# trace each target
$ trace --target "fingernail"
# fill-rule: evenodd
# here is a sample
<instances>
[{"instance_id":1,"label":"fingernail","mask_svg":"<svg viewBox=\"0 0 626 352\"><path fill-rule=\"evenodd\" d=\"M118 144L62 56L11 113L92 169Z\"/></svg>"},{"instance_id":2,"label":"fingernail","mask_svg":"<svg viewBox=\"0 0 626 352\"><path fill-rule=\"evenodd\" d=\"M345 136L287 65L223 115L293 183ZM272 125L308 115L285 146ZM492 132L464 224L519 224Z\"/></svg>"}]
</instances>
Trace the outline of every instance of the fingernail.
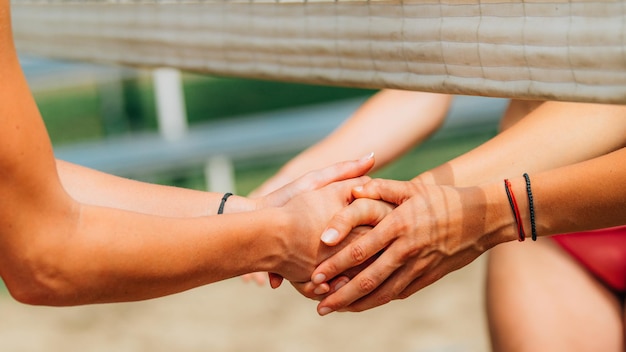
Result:
<instances>
[{"instance_id":1,"label":"fingernail","mask_svg":"<svg viewBox=\"0 0 626 352\"><path fill-rule=\"evenodd\" d=\"M360 161L366 161L372 158L373 158L374 154L374 152L370 152L370 153L360 159Z\"/></svg>"},{"instance_id":2,"label":"fingernail","mask_svg":"<svg viewBox=\"0 0 626 352\"><path fill-rule=\"evenodd\" d=\"M319 286L314 289L314 293L317 295L321 295L327 293L327 291L323 286Z\"/></svg>"},{"instance_id":3,"label":"fingernail","mask_svg":"<svg viewBox=\"0 0 626 352\"><path fill-rule=\"evenodd\" d=\"M320 284L326 281L326 277L325 275L320 273L321 274L317 274L313 277L312 282L316 284Z\"/></svg>"},{"instance_id":4,"label":"fingernail","mask_svg":"<svg viewBox=\"0 0 626 352\"><path fill-rule=\"evenodd\" d=\"M335 241L338 237L339 236L338 231L332 228L325 230L321 236L321 240L325 243L331 243Z\"/></svg>"},{"instance_id":5,"label":"fingernail","mask_svg":"<svg viewBox=\"0 0 626 352\"><path fill-rule=\"evenodd\" d=\"M352 189L357 192L362 192L363 190L363 186L357 186Z\"/></svg>"},{"instance_id":6,"label":"fingernail","mask_svg":"<svg viewBox=\"0 0 626 352\"><path fill-rule=\"evenodd\" d=\"M339 281L335 286L335 291L339 290L342 287L346 285L349 281L350 280L341 280L343 281Z\"/></svg>"},{"instance_id":7,"label":"fingernail","mask_svg":"<svg viewBox=\"0 0 626 352\"><path fill-rule=\"evenodd\" d=\"M318 310L318 313L322 316L326 315L332 312L332 309L328 307L323 307Z\"/></svg>"}]
</instances>

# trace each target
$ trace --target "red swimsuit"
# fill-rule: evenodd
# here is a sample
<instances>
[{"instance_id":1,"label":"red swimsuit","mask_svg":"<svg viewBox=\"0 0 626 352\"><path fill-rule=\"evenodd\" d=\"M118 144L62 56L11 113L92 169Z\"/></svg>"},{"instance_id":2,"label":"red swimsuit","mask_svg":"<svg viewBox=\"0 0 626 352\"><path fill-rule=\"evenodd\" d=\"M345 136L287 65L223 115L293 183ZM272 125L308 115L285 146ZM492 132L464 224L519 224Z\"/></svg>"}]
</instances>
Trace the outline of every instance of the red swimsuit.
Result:
<instances>
[{"instance_id":1,"label":"red swimsuit","mask_svg":"<svg viewBox=\"0 0 626 352\"><path fill-rule=\"evenodd\" d=\"M617 227L593 231L575 233L563 235L553 236L554 240L580 262L584 266L598 278L612 289L621 294L626 294L626 225Z\"/></svg>"}]
</instances>

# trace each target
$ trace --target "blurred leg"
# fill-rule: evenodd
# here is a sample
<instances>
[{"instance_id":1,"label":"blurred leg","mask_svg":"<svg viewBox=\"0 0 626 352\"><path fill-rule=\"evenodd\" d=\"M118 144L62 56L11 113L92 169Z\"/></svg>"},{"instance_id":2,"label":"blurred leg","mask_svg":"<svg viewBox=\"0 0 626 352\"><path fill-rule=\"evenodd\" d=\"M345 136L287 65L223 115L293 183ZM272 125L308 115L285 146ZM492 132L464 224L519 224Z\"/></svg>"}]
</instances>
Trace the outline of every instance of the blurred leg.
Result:
<instances>
[{"instance_id":1,"label":"blurred leg","mask_svg":"<svg viewBox=\"0 0 626 352\"><path fill-rule=\"evenodd\" d=\"M599 282L549 238L540 238L537 242L509 243L497 246L489 252L487 290L487 310L493 350L510 352L523 351L624 351L624 323L622 303L615 295Z\"/></svg>"}]
</instances>

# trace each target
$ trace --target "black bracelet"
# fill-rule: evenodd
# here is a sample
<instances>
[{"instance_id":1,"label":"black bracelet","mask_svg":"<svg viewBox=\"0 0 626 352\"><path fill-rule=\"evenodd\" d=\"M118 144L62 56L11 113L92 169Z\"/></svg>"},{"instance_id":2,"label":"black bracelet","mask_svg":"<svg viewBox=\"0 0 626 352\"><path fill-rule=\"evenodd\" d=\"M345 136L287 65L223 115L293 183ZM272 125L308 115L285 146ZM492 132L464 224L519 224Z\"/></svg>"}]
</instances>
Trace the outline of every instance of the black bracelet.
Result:
<instances>
[{"instance_id":1,"label":"black bracelet","mask_svg":"<svg viewBox=\"0 0 626 352\"><path fill-rule=\"evenodd\" d=\"M218 210L217 214L223 214L224 207L227 200L231 195L232 197L232 193L228 192L226 193L225 193L221 200L220 205L218 209Z\"/></svg>"},{"instance_id":2,"label":"black bracelet","mask_svg":"<svg viewBox=\"0 0 626 352\"><path fill-rule=\"evenodd\" d=\"M533 241L537 241L537 236L535 220L535 215L534 208L533 197L531 189L531 184L529 175L526 173L523 174L526 182L526 187L528 198L530 215L531 229L531 237Z\"/></svg>"}]
</instances>

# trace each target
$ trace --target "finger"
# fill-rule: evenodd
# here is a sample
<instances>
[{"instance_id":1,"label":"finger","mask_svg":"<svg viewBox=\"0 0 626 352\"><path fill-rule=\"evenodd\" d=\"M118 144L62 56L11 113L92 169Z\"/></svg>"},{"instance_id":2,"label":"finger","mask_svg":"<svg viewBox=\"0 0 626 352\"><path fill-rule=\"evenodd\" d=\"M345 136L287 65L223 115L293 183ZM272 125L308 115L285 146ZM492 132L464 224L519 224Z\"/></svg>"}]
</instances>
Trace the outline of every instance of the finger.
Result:
<instances>
[{"instance_id":1,"label":"finger","mask_svg":"<svg viewBox=\"0 0 626 352\"><path fill-rule=\"evenodd\" d=\"M310 281L306 284L313 289L311 292L315 295L315 299L321 300L327 295L337 291L338 290L350 281L350 278L346 276L339 276L328 283L324 283L317 285Z\"/></svg>"},{"instance_id":2,"label":"finger","mask_svg":"<svg viewBox=\"0 0 626 352\"><path fill-rule=\"evenodd\" d=\"M394 260L393 256L385 255L388 253L383 253L379 259L366 268L351 280L347 282L337 290L329 295L321 301L317 308L319 314L323 316L335 311L344 309L354 302L376 290L399 266Z\"/></svg>"},{"instance_id":3,"label":"finger","mask_svg":"<svg viewBox=\"0 0 626 352\"><path fill-rule=\"evenodd\" d=\"M362 198L379 199L397 205L401 204L409 198L415 193L414 188L414 184L409 181L401 181L382 179L374 179L361 186L355 187L352 192L355 198Z\"/></svg>"},{"instance_id":4,"label":"finger","mask_svg":"<svg viewBox=\"0 0 626 352\"><path fill-rule=\"evenodd\" d=\"M387 228L383 224L387 218L376 227L371 230L367 236L363 236L350 243L336 253L325 260L314 270L311 276L311 281L317 284L321 283L365 262L382 250L387 247L392 240L393 236L387 236L385 231L379 229Z\"/></svg>"},{"instance_id":5,"label":"finger","mask_svg":"<svg viewBox=\"0 0 626 352\"><path fill-rule=\"evenodd\" d=\"M283 281L283 277L277 274L273 273L268 273L268 278L270 283L270 287L273 289L279 288Z\"/></svg>"},{"instance_id":6,"label":"finger","mask_svg":"<svg viewBox=\"0 0 626 352\"><path fill-rule=\"evenodd\" d=\"M313 292L319 299L317 300L321 300L322 296L330 292L331 288L330 284L326 283L323 283L319 285L313 284L313 283L309 281L310 284L313 288Z\"/></svg>"},{"instance_id":7,"label":"finger","mask_svg":"<svg viewBox=\"0 0 626 352\"><path fill-rule=\"evenodd\" d=\"M327 295L336 291L350 281L350 278L345 276L341 276L328 283L323 283L319 285L314 284L310 281L302 283L297 283L291 282L292 286L301 294L306 297L315 300L320 301Z\"/></svg>"},{"instance_id":8,"label":"finger","mask_svg":"<svg viewBox=\"0 0 626 352\"><path fill-rule=\"evenodd\" d=\"M371 293L360 298L352 303L348 306L341 309L346 311L359 312L371 309L388 303L393 300L406 298L412 294L425 286L417 286L417 283L423 283L432 276L431 268L436 267L436 264L428 260L420 260L412 265L408 264L402 266L391 275L375 290Z\"/></svg>"},{"instance_id":9,"label":"finger","mask_svg":"<svg viewBox=\"0 0 626 352\"><path fill-rule=\"evenodd\" d=\"M257 283L257 284L261 286L265 284L266 282L266 273L262 272L256 272L252 273L246 274L244 280L249 281L253 281Z\"/></svg>"},{"instance_id":10,"label":"finger","mask_svg":"<svg viewBox=\"0 0 626 352\"><path fill-rule=\"evenodd\" d=\"M393 210L393 206L389 203L367 199L357 199L349 205L338 212L331 220L328 227L321 235L321 241L330 246L333 246L342 241L356 226L365 225L376 226L383 218Z\"/></svg>"},{"instance_id":11,"label":"finger","mask_svg":"<svg viewBox=\"0 0 626 352\"><path fill-rule=\"evenodd\" d=\"M250 273L242 275L241 276L242 280L247 283L253 281L262 286L265 282L265 273L257 272L253 273Z\"/></svg>"},{"instance_id":12,"label":"finger","mask_svg":"<svg viewBox=\"0 0 626 352\"><path fill-rule=\"evenodd\" d=\"M333 164L333 165L307 173L298 181L307 186L306 190L314 190L327 185L333 182L358 177L366 174L374 165L374 154L373 152L357 160L345 161Z\"/></svg>"},{"instance_id":13,"label":"finger","mask_svg":"<svg viewBox=\"0 0 626 352\"><path fill-rule=\"evenodd\" d=\"M341 287L345 286L350 280L350 278L346 276L341 276L337 278L332 280L329 284L329 290L326 294L331 294L338 291Z\"/></svg>"},{"instance_id":14,"label":"finger","mask_svg":"<svg viewBox=\"0 0 626 352\"><path fill-rule=\"evenodd\" d=\"M457 261L441 260L440 256L434 252L429 255L405 264L393 273L389 278L372 293L354 302L344 309L348 311L359 312L383 305L395 299L405 299L422 289L437 281L448 273L461 267L455 264Z\"/></svg>"},{"instance_id":15,"label":"finger","mask_svg":"<svg viewBox=\"0 0 626 352\"><path fill-rule=\"evenodd\" d=\"M324 298L326 293L330 292L330 286L326 283L320 285L316 285L309 281L307 282L291 282L291 285L301 294L305 297L311 299L319 301Z\"/></svg>"},{"instance_id":16,"label":"finger","mask_svg":"<svg viewBox=\"0 0 626 352\"><path fill-rule=\"evenodd\" d=\"M398 298L403 299L408 297L418 291L434 283L449 273L460 269L468 264L476 258L479 254L472 249L468 248L455 257L450 257L440 261L433 260L429 267L423 270L423 275L419 276L398 294Z\"/></svg>"},{"instance_id":17,"label":"finger","mask_svg":"<svg viewBox=\"0 0 626 352\"><path fill-rule=\"evenodd\" d=\"M282 206L295 196L308 191L316 190L334 182L350 179L365 175L374 165L373 152L358 160L340 162L325 168L309 172L301 177L270 194L266 198L265 202L271 206Z\"/></svg>"}]
</instances>

